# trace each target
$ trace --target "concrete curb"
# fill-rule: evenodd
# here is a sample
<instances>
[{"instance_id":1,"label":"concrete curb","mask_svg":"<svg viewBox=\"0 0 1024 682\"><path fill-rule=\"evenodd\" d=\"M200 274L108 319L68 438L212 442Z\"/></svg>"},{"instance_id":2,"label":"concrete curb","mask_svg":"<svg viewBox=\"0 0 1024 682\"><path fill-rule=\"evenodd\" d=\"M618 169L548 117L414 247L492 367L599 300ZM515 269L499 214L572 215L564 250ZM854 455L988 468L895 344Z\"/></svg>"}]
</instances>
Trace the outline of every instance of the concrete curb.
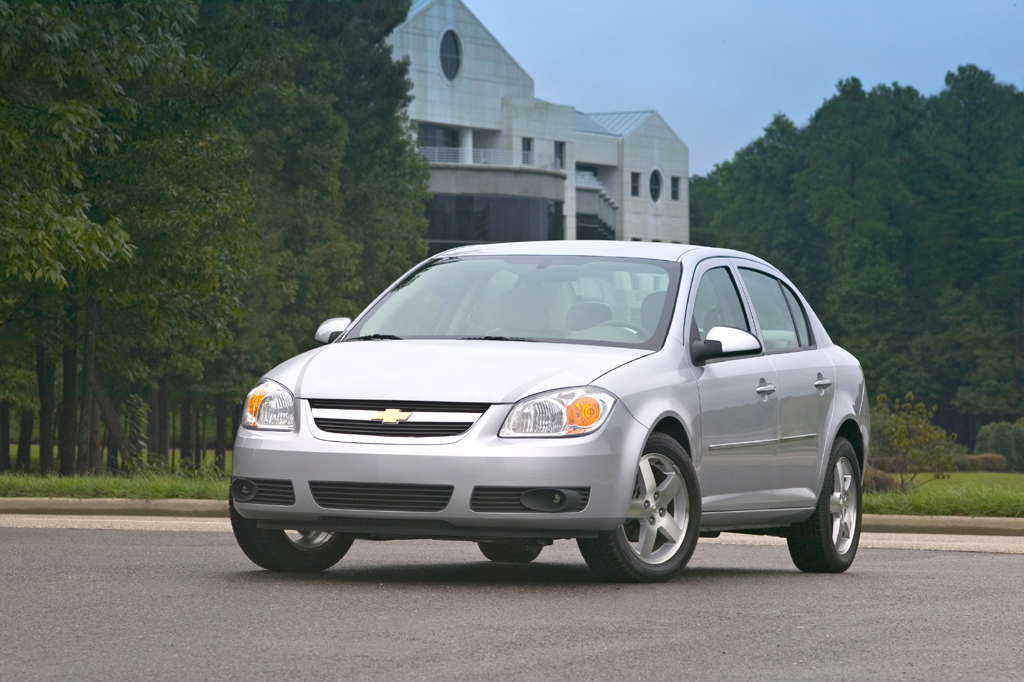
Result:
<instances>
[{"instance_id":1,"label":"concrete curb","mask_svg":"<svg viewBox=\"0 0 1024 682\"><path fill-rule=\"evenodd\" d=\"M95 498L89 499L67 498L41 498L23 497L21 498L0 498L0 514L70 515L83 516L156 516L179 517L228 517L227 500L167 499L145 500L114 498Z\"/></svg>"},{"instance_id":2,"label":"concrete curb","mask_svg":"<svg viewBox=\"0 0 1024 682\"><path fill-rule=\"evenodd\" d=\"M1024 536L1024 518L982 517L887 515L875 515L865 514L862 519L862 531L869 533L902 533L966 535L1012 536Z\"/></svg>"},{"instance_id":3,"label":"concrete curb","mask_svg":"<svg viewBox=\"0 0 1024 682\"><path fill-rule=\"evenodd\" d=\"M83 516L144 516L226 518L228 514L228 502L221 500L171 499L141 500L114 498L107 499L40 498L0 498L0 514L68 515ZM904 533L952 535L1024 536L1024 518L932 516L894 516L865 514L862 520L862 530L867 533Z\"/></svg>"}]
</instances>

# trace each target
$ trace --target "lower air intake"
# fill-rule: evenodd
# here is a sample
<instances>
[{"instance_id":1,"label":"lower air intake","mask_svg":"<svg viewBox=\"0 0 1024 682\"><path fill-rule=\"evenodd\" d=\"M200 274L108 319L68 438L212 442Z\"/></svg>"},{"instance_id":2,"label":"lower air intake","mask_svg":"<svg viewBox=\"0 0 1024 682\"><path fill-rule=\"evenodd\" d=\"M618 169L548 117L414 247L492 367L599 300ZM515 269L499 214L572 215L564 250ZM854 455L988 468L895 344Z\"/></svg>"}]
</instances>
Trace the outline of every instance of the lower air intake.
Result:
<instances>
[{"instance_id":1,"label":"lower air intake","mask_svg":"<svg viewBox=\"0 0 1024 682\"><path fill-rule=\"evenodd\" d=\"M452 485L424 485L310 481L309 487L314 500L320 507L334 509L381 511L429 512L442 511L448 504L454 489Z\"/></svg>"},{"instance_id":2,"label":"lower air intake","mask_svg":"<svg viewBox=\"0 0 1024 682\"><path fill-rule=\"evenodd\" d=\"M295 505L295 496L292 482L288 480L260 479L249 479L256 485L256 495L247 502L251 503L281 505Z\"/></svg>"},{"instance_id":3,"label":"lower air intake","mask_svg":"<svg viewBox=\"0 0 1024 682\"><path fill-rule=\"evenodd\" d=\"M529 491L538 490L538 487L475 487L471 499L470 506L472 511L479 512L496 512L503 513L518 512L535 513L542 510L528 507L523 503L522 496ZM591 489L587 487L575 487L567 488L561 487L556 490L571 491L578 498L572 506L557 510L561 512L580 512L587 506Z\"/></svg>"}]
</instances>

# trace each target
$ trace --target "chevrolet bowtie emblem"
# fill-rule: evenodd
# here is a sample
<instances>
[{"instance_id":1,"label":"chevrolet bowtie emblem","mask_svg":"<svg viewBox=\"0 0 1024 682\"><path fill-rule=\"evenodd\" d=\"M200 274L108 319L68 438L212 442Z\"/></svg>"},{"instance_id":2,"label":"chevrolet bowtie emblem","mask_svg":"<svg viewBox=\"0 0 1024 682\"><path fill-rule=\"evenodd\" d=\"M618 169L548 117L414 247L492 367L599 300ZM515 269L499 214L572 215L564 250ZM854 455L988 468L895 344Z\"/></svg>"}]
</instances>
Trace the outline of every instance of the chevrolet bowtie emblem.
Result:
<instances>
[{"instance_id":1,"label":"chevrolet bowtie emblem","mask_svg":"<svg viewBox=\"0 0 1024 682\"><path fill-rule=\"evenodd\" d=\"M402 411L398 409L389 408L389 409L375 413L372 418L374 420L380 420L384 423L396 423L407 420L411 415L411 413Z\"/></svg>"}]
</instances>

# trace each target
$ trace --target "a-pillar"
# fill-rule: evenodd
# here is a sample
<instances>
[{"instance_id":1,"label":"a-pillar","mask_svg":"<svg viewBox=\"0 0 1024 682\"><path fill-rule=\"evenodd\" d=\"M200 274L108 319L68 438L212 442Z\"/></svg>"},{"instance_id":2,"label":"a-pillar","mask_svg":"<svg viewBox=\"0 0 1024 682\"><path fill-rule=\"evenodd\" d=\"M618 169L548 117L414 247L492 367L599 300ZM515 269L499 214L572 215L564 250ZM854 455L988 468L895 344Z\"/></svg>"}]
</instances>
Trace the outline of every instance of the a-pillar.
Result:
<instances>
[{"instance_id":1,"label":"a-pillar","mask_svg":"<svg viewBox=\"0 0 1024 682\"><path fill-rule=\"evenodd\" d=\"M460 150L460 163L473 164L473 130L470 128L462 128L459 134Z\"/></svg>"}]
</instances>

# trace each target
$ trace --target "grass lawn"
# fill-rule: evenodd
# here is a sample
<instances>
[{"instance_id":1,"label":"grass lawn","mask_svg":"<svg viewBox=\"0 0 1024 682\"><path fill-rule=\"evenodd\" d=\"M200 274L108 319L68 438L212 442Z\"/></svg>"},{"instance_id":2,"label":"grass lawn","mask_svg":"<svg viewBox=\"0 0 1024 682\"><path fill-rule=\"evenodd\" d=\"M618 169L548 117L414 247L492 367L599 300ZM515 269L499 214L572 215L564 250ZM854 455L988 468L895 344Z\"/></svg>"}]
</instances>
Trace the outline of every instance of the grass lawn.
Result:
<instances>
[{"instance_id":1,"label":"grass lawn","mask_svg":"<svg viewBox=\"0 0 1024 682\"><path fill-rule=\"evenodd\" d=\"M227 499L229 480L227 476L216 474L181 475L159 474L139 474L131 476L80 476L66 477L17 474L8 472L0 475L0 497L55 497L88 498L171 499Z\"/></svg>"},{"instance_id":2,"label":"grass lawn","mask_svg":"<svg viewBox=\"0 0 1024 682\"><path fill-rule=\"evenodd\" d=\"M932 480L931 476L919 475L915 480L916 487L906 494L897 492L865 493L864 498L864 512L876 514L1024 517L1024 473L957 472L951 474L949 478Z\"/></svg>"}]
</instances>

